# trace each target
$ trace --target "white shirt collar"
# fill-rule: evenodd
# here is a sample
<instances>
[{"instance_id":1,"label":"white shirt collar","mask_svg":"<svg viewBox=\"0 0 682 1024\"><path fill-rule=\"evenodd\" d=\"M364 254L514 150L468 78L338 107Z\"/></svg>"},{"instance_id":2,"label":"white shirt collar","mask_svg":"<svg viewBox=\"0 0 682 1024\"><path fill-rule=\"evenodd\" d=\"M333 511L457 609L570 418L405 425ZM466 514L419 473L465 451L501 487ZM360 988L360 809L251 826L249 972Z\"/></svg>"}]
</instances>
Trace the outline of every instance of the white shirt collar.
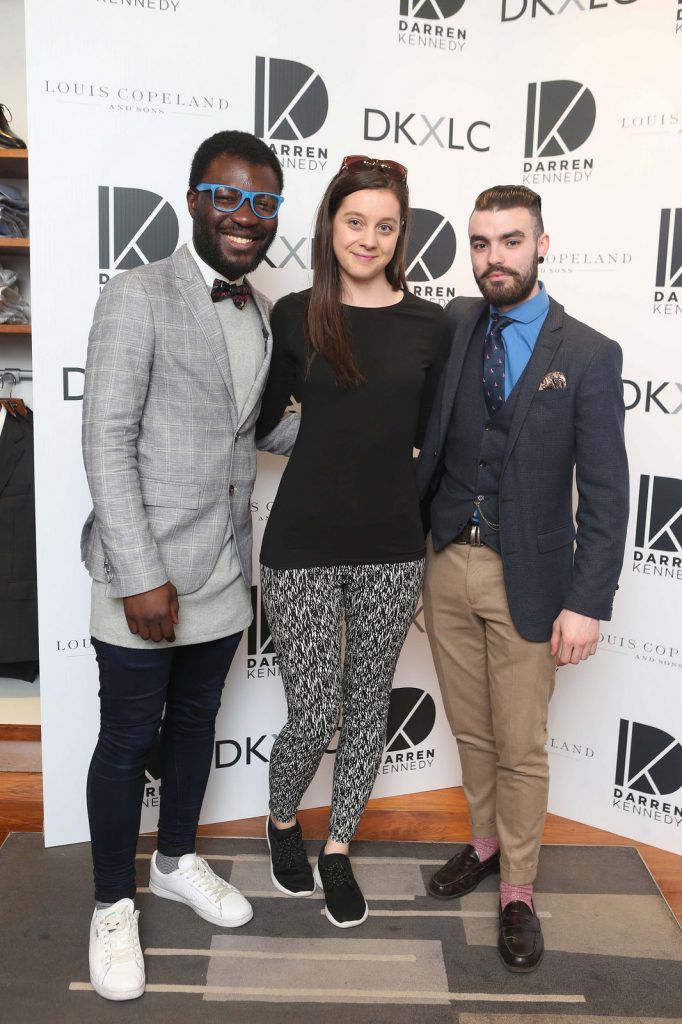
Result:
<instances>
[{"instance_id":1,"label":"white shirt collar","mask_svg":"<svg viewBox=\"0 0 682 1024\"><path fill-rule=\"evenodd\" d=\"M187 248L195 261L210 292L216 279L225 280L224 276L217 272L200 257L196 251L193 241L190 239L187 243ZM243 274L239 279L231 283L238 285L242 284L244 280Z\"/></svg>"}]
</instances>

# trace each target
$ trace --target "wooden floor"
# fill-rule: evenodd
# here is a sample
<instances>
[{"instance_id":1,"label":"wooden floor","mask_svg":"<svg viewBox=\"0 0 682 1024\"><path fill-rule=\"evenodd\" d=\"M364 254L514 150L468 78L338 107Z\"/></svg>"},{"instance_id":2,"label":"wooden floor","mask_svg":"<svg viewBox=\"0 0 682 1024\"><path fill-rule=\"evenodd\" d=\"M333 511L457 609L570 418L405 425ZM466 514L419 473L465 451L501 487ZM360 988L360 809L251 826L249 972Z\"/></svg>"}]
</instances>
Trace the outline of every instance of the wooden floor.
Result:
<instances>
[{"instance_id":1,"label":"wooden floor","mask_svg":"<svg viewBox=\"0 0 682 1024\"><path fill-rule=\"evenodd\" d=\"M370 800L357 834L358 839L462 842L469 839L469 829L465 803L461 787L418 794ZM674 854L553 815L548 815L542 842L546 844L602 845L633 846L637 848L680 924L682 925L682 858ZM42 776L38 774L0 772L0 844L11 831L38 832L42 830ZM229 836L250 837L263 835L264 817L253 818L200 827L200 835L219 837ZM307 839L325 839L328 807L300 811L299 816Z\"/></svg>"}]
</instances>

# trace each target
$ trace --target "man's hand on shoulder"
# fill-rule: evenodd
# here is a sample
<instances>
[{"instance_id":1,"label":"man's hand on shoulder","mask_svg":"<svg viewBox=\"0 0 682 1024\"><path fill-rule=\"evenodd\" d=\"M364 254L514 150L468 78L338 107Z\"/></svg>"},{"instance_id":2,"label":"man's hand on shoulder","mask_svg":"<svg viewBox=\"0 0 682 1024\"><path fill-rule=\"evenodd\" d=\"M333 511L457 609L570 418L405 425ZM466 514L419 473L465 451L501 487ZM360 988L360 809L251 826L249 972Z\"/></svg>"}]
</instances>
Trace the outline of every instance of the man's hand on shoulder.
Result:
<instances>
[{"instance_id":1,"label":"man's hand on shoulder","mask_svg":"<svg viewBox=\"0 0 682 1024\"><path fill-rule=\"evenodd\" d=\"M126 618L131 633L138 635L143 639L158 642L164 639L172 643L175 639L174 625L179 623L179 603L176 587L169 581L161 586L149 591L123 598L123 605Z\"/></svg>"},{"instance_id":2,"label":"man's hand on shoulder","mask_svg":"<svg viewBox=\"0 0 682 1024\"><path fill-rule=\"evenodd\" d=\"M599 620L585 616L564 608L554 622L550 645L551 654L555 657L557 665L577 664L582 660L586 660L596 652L599 635Z\"/></svg>"}]
</instances>

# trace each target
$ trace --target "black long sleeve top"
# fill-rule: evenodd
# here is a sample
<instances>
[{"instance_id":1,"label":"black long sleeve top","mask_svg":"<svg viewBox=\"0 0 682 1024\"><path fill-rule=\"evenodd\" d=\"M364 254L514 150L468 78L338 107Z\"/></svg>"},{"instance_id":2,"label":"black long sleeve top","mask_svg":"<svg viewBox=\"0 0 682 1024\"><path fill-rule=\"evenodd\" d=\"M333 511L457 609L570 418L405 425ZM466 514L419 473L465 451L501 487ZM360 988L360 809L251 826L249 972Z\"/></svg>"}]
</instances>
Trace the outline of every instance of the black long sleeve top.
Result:
<instances>
[{"instance_id":1,"label":"black long sleeve top","mask_svg":"<svg viewBox=\"0 0 682 1024\"><path fill-rule=\"evenodd\" d=\"M307 291L285 296L277 302L272 313L273 357L256 432L260 438L276 426L293 394L302 402L301 426L294 450L285 469L265 532L261 554L261 563L272 568L305 568L319 566L389 563L422 558L425 550L413 466L413 448L421 445L439 376L449 353L450 335L443 308L406 292L396 305L378 308L344 306L352 352L364 382L347 390L337 384L328 361L316 353L307 374L303 324Z\"/></svg>"}]
</instances>

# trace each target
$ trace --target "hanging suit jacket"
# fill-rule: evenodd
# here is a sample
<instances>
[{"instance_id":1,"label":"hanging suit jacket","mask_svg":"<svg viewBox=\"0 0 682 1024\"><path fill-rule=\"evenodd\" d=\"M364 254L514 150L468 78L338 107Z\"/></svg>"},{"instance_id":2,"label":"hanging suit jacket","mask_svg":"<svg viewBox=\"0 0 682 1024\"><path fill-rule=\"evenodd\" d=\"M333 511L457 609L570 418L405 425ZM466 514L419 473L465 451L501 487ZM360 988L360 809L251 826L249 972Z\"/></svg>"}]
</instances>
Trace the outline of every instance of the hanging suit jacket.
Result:
<instances>
[{"instance_id":1,"label":"hanging suit jacket","mask_svg":"<svg viewBox=\"0 0 682 1024\"><path fill-rule=\"evenodd\" d=\"M0 675L12 675L22 678L34 678L37 670L38 646L34 475L33 440L33 418L30 409L27 418L7 416L0 437ZM5 663L34 662L31 674L13 672Z\"/></svg>"}]
</instances>

